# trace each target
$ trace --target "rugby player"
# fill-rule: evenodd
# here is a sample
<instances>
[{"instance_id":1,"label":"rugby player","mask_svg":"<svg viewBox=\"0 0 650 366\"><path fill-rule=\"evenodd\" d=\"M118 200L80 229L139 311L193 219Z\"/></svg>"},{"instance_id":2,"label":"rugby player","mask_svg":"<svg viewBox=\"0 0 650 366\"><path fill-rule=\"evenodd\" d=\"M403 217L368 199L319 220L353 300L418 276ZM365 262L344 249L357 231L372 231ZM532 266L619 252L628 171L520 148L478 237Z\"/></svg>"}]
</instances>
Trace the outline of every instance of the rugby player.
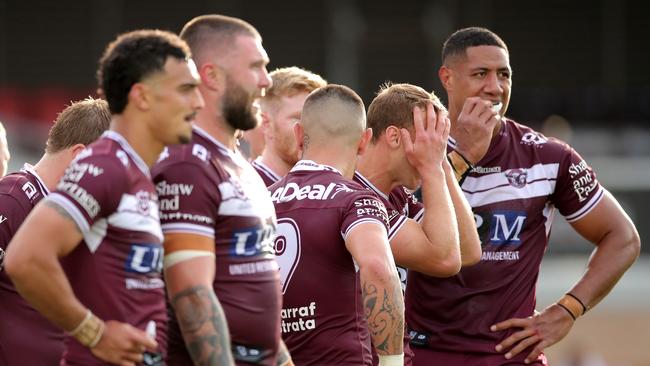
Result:
<instances>
[{"instance_id":1,"label":"rugby player","mask_svg":"<svg viewBox=\"0 0 650 366\"><path fill-rule=\"evenodd\" d=\"M165 151L153 173L160 199L162 228L165 235L165 275L171 306L175 314L170 320L169 365L225 365L229 364L270 366L291 364L290 357L280 338L280 322L281 298L278 268L273 248L276 226L275 212L264 183L237 148L237 133L257 127L260 119L259 100L271 83L266 67L269 61L258 32L254 27L240 19L219 15L203 15L190 20L181 31L181 36L190 46L197 63L202 83L199 87L207 105L199 114L193 127L191 144L181 147L172 147Z\"/></svg>"},{"instance_id":2,"label":"rugby player","mask_svg":"<svg viewBox=\"0 0 650 366\"><path fill-rule=\"evenodd\" d=\"M261 101L262 122L261 126L251 131L261 131L263 135L263 149L260 156L251 163L263 179L265 184L269 186L285 176L300 158L300 153L293 129L294 125L300 120L303 105L306 98L312 91L327 84L321 76L297 67L278 68L270 73L272 84Z\"/></svg>"},{"instance_id":3,"label":"rugby player","mask_svg":"<svg viewBox=\"0 0 650 366\"><path fill-rule=\"evenodd\" d=\"M475 108L495 108L501 116L490 134L491 140L487 153L476 165L462 183L462 189L473 210L483 250L480 263L463 269L454 277L439 280L410 270L406 291L407 321L413 337L414 365L459 364L470 366L498 365L547 364L542 351L565 337L577 319L603 299L638 256L640 248L639 236L632 222L611 194L600 185L593 170L579 154L568 145L505 117L510 99L512 76L508 48L501 38L487 29L473 27L459 30L450 36L444 44L439 78L448 95L450 120L452 124L450 142L451 147L473 143L458 129ZM545 252L555 209L571 224L576 231L595 245L584 274L562 299L535 314L535 287L542 258Z\"/></svg>"},{"instance_id":4,"label":"rugby player","mask_svg":"<svg viewBox=\"0 0 650 366\"><path fill-rule=\"evenodd\" d=\"M197 88L199 80L187 46L178 36L165 31L141 30L121 35L107 47L100 61L98 77L101 94L106 97L112 117L110 130L77 156L55 189L33 209L10 243L5 265L5 269L21 295L49 320L67 332L61 364L70 365L141 364L162 365L166 340L167 319L164 286L161 276L163 250L156 192L149 171L166 145L188 142L191 137L191 121L204 102Z\"/></svg>"},{"instance_id":5,"label":"rugby player","mask_svg":"<svg viewBox=\"0 0 650 366\"><path fill-rule=\"evenodd\" d=\"M297 365L372 365L370 339L379 357L379 365L403 365L403 338L404 326L402 313L403 297L387 237L388 218L384 206L374 194L351 180L355 170L357 157L366 148L373 131L366 129L365 110L362 100L349 88L338 85L329 85L313 91L305 101L301 121L295 127L302 158L284 178L270 187L278 218L278 235L275 246L284 261L280 270L283 292L282 327L284 339Z\"/></svg>"},{"instance_id":6,"label":"rugby player","mask_svg":"<svg viewBox=\"0 0 650 366\"><path fill-rule=\"evenodd\" d=\"M88 98L81 101L73 103L60 113L49 131L44 156L33 166L26 162L21 170L0 179L0 309L0 365L5 366L38 365L57 365L63 352L63 332L30 306L18 293L10 280L2 270L4 253L12 237L34 206L55 188L71 161L89 144L96 140L109 126L111 117L106 100Z\"/></svg>"}]
</instances>

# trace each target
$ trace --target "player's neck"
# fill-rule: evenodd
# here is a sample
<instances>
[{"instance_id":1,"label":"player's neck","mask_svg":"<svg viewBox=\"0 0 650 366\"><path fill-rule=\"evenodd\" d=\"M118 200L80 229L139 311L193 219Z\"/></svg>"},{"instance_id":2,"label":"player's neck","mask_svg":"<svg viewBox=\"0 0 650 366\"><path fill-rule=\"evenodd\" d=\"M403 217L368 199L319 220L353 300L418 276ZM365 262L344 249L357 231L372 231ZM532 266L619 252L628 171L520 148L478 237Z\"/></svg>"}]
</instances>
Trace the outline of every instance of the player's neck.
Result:
<instances>
[{"instance_id":1,"label":"player's neck","mask_svg":"<svg viewBox=\"0 0 650 366\"><path fill-rule=\"evenodd\" d=\"M233 151L237 150L237 145L236 130L232 128L222 116L213 114L216 113L204 109L199 111L195 120L196 125L229 149Z\"/></svg>"},{"instance_id":2,"label":"player's neck","mask_svg":"<svg viewBox=\"0 0 650 366\"><path fill-rule=\"evenodd\" d=\"M390 163L386 161L386 154L376 151L380 148L376 145L370 145L365 153L358 158L357 169L361 175L371 182L373 186L385 194L388 195L393 187L399 184L394 178L391 172Z\"/></svg>"},{"instance_id":3,"label":"player's neck","mask_svg":"<svg viewBox=\"0 0 650 366\"><path fill-rule=\"evenodd\" d=\"M356 155L351 154L347 151L341 151L341 149L334 148L330 149L326 149L318 150L310 149L304 152L301 160L311 160L319 164L330 166L336 169L347 179L352 179L356 166Z\"/></svg>"},{"instance_id":4,"label":"player's neck","mask_svg":"<svg viewBox=\"0 0 650 366\"><path fill-rule=\"evenodd\" d=\"M156 162L165 146L162 141L156 140L148 130L148 125L138 118L132 118L121 115L117 115L112 118L110 129L122 135L135 152L145 163L148 167L152 167Z\"/></svg>"},{"instance_id":5,"label":"player's neck","mask_svg":"<svg viewBox=\"0 0 650 366\"><path fill-rule=\"evenodd\" d=\"M273 171L277 176L283 177L288 174L288 173L293 166L289 164L281 158L278 154L274 154L270 149L265 147L260 157L261 162Z\"/></svg>"},{"instance_id":6,"label":"player's neck","mask_svg":"<svg viewBox=\"0 0 650 366\"><path fill-rule=\"evenodd\" d=\"M45 153L39 161L39 162L34 165L34 170L41 179L49 191L53 191L60 180L73 157L67 155L67 151L64 150L58 153Z\"/></svg>"}]
</instances>

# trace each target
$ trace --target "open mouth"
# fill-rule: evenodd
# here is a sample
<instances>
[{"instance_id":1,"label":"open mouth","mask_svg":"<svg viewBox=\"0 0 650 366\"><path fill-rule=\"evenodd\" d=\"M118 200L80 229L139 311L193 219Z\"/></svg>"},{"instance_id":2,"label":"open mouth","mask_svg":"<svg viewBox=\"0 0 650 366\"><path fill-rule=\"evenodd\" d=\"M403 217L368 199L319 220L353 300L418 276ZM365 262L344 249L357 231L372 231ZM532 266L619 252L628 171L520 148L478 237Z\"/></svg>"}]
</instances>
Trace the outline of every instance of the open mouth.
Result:
<instances>
[{"instance_id":1,"label":"open mouth","mask_svg":"<svg viewBox=\"0 0 650 366\"><path fill-rule=\"evenodd\" d=\"M186 122L190 122L190 123L194 121L197 114L196 112L189 114L184 117L186 118L184 118Z\"/></svg>"},{"instance_id":2,"label":"open mouth","mask_svg":"<svg viewBox=\"0 0 650 366\"><path fill-rule=\"evenodd\" d=\"M498 113L499 113L502 107L502 103L500 102L496 102L498 103L493 103L492 107L491 108L493 112Z\"/></svg>"}]
</instances>

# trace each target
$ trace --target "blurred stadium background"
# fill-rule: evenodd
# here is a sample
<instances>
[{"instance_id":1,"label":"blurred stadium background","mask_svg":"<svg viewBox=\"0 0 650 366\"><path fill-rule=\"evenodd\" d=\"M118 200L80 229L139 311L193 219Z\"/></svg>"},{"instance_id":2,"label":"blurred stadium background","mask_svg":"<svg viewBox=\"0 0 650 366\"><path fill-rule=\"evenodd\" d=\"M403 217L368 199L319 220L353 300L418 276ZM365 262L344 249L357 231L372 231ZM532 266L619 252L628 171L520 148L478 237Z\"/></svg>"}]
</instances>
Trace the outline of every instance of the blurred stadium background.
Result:
<instances>
[{"instance_id":1,"label":"blurred stadium background","mask_svg":"<svg viewBox=\"0 0 650 366\"><path fill-rule=\"evenodd\" d=\"M177 32L192 16L213 12L242 17L258 27L271 60L270 69L294 64L321 74L331 82L342 83L356 89L368 104L381 83L388 81L415 83L444 96L437 79L441 46L448 34L461 27L475 25L488 27L499 34L509 46L513 71L513 93L508 116L569 142L596 168L601 182L615 194L635 222L643 240L650 236L650 83L647 17L648 1L638 0L547 1L535 2L509 0L432 0L394 1L340 0L282 1L214 0L165 2L149 0L83 0L37 1L0 0L0 120L7 126L11 155L10 170L20 169L24 161L34 163L41 154L49 125L68 102L96 94L94 74L101 51L119 32L141 28L159 28ZM547 351L552 364L569 366L650 366L650 250L644 246L642 256L608 298L578 322L567 339ZM580 275L592 248L558 217L539 280L538 303L540 310L562 295Z\"/></svg>"}]
</instances>

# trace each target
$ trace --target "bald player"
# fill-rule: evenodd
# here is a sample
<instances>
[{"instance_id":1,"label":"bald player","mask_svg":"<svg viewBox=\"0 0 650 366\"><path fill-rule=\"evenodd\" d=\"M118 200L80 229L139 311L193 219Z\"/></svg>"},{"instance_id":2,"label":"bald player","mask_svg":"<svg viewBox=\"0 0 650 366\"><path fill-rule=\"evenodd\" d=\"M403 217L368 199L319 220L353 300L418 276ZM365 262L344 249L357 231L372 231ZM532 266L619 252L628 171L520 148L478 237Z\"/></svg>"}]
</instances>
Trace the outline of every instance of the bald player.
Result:
<instances>
[{"instance_id":1,"label":"bald player","mask_svg":"<svg viewBox=\"0 0 650 366\"><path fill-rule=\"evenodd\" d=\"M291 170L286 177L270 187L278 218L278 234L275 244L276 250L284 259L280 272L283 292L282 327L283 337L297 365L371 365L370 338L378 354L380 365L403 365L403 301L399 281L387 238L387 215L383 205L372 192L352 181L358 155L364 151L371 136L371 131L366 129L364 105L360 98L349 88L338 85L329 85L311 93L305 102L301 121L295 128L303 158Z\"/></svg>"},{"instance_id":2,"label":"bald player","mask_svg":"<svg viewBox=\"0 0 650 366\"><path fill-rule=\"evenodd\" d=\"M267 186L269 186L285 176L300 158L301 153L293 131L294 125L300 121L302 109L305 101L310 92L328 84L321 76L306 70L295 67L278 68L269 74L272 80L272 87L268 89L266 95L261 99L262 126L250 131L263 134L263 149L260 156L254 160L252 164L264 181ZM257 146L252 139L251 146ZM247 138L251 138L247 131Z\"/></svg>"},{"instance_id":3,"label":"bald player","mask_svg":"<svg viewBox=\"0 0 650 366\"><path fill-rule=\"evenodd\" d=\"M6 131L2 123L0 121L0 177L3 177L7 172L8 167L8 163L10 159L10 153L8 147L7 136Z\"/></svg>"}]
</instances>

